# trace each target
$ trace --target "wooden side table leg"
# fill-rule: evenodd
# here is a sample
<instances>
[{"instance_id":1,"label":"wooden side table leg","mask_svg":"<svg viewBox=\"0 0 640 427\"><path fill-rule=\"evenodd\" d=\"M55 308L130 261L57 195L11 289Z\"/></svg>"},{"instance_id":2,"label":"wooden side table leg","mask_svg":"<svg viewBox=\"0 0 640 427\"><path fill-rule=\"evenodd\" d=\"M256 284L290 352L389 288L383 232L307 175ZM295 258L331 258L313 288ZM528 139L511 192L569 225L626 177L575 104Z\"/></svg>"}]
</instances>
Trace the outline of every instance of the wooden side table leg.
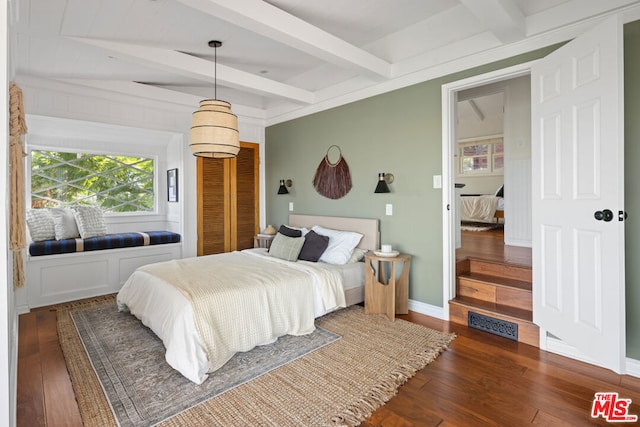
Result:
<instances>
[{"instance_id":1,"label":"wooden side table leg","mask_svg":"<svg viewBox=\"0 0 640 427\"><path fill-rule=\"evenodd\" d=\"M391 270L386 292L386 296L385 300L386 304L386 308L385 312L387 316L391 321L395 321L396 303L396 263L391 261Z\"/></svg>"},{"instance_id":2,"label":"wooden side table leg","mask_svg":"<svg viewBox=\"0 0 640 427\"><path fill-rule=\"evenodd\" d=\"M376 287L378 283L376 271L371 260L370 260L365 263L365 301L364 310L366 314L374 314L378 313L378 309L376 305L378 300L377 296Z\"/></svg>"},{"instance_id":3,"label":"wooden side table leg","mask_svg":"<svg viewBox=\"0 0 640 427\"><path fill-rule=\"evenodd\" d=\"M408 314L408 287L409 279L410 263L410 259L408 259L403 262L402 270L400 276L396 285L395 294L395 312L398 314Z\"/></svg>"}]
</instances>

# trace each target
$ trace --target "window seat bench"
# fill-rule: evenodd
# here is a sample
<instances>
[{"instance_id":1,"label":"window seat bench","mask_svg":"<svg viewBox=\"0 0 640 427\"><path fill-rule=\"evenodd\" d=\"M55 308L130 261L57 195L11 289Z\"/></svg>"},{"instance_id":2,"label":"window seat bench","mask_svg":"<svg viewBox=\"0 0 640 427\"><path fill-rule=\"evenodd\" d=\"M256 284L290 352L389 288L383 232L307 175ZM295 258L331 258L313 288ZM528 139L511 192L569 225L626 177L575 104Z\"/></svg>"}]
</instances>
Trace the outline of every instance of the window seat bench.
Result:
<instances>
[{"instance_id":1,"label":"window seat bench","mask_svg":"<svg viewBox=\"0 0 640 427\"><path fill-rule=\"evenodd\" d=\"M142 232L116 233L98 237L93 237L84 239L80 238L59 240L49 240L37 242L32 242L29 247L29 254L32 256L40 256L81 252L152 245L172 243L179 243L181 238L180 234L167 231L147 231Z\"/></svg>"},{"instance_id":2,"label":"window seat bench","mask_svg":"<svg viewBox=\"0 0 640 427\"><path fill-rule=\"evenodd\" d=\"M26 262L26 285L22 290L26 292L17 299L23 313L33 308L118 292L129 277L138 267L149 264L182 258L181 234L164 231L147 231L145 232L117 233L98 238L76 239L38 242L30 246Z\"/></svg>"}]
</instances>

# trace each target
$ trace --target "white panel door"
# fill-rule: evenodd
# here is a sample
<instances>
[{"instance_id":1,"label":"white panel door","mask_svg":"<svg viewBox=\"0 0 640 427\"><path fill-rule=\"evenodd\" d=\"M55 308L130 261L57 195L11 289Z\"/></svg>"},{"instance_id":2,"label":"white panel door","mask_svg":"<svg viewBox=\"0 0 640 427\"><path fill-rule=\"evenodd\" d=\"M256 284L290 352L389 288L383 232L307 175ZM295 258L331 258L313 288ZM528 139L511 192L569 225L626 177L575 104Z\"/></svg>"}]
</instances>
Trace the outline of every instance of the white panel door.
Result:
<instances>
[{"instance_id":1,"label":"white panel door","mask_svg":"<svg viewBox=\"0 0 640 427\"><path fill-rule=\"evenodd\" d=\"M624 210L623 185L623 104L622 23L614 16L536 63L532 68L533 261L534 322L600 364L619 373L623 371L625 356L624 242L624 222L618 211Z\"/></svg>"}]
</instances>

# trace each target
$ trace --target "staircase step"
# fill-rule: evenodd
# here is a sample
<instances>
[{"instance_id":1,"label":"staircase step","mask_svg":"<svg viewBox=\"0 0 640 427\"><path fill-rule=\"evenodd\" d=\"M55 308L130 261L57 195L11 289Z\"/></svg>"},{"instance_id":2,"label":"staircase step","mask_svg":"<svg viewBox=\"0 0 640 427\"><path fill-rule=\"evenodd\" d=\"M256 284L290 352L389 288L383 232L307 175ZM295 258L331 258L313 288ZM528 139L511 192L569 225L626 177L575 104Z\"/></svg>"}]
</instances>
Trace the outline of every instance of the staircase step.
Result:
<instances>
[{"instance_id":1,"label":"staircase step","mask_svg":"<svg viewBox=\"0 0 640 427\"><path fill-rule=\"evenodd\" d=\"M469 273L458 276L456 295L473 298L489 302L530 310L532 306L532 302L531 283L514 279L475 273Z\"/></svg>"},{"instance_id":2,"label":"staircase step","mask_svg":"<svg viewBox=\"0 0 640 427\"><path fill-rule=\"evenodd\" d=\"M480 300L464 296L458 296L453 300L449 301L450 321L464 325L468 325L468 312L470 311L501 320L518 324L518 341L538 347L539 345L539 330L538 326L532 323L532 314L531 310L526 310L505 305Z\"/></svg>"},{"instance_id":3,"label":"staircase step","mask_svg":"<svg viewBox=\"0 0 640 427\"><path fill-rule=\"evenodd\" d=\"M469 258L469 271L472 273L476 273L494 276L498 276L522 281L527 282L532 282L532 270L530 266L491 261L474 258Z\"/></svg>"}]
</instances>

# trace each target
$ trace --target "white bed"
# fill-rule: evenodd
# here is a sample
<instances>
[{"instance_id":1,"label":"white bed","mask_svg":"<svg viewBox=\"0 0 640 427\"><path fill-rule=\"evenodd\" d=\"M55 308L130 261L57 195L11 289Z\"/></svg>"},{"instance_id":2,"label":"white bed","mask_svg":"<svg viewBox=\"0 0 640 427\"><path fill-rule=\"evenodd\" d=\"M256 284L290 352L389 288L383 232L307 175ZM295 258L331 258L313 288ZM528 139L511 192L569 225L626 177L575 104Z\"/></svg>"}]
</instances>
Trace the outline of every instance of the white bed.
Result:
<instances>
[{"instance_id":1,"label":"white bed","mask_svg":"<svg viewBox=\"0 0 640 427\"><path fill-rule=\"evenodd\" d=\"M470 196L462 195L460 199L460 215L461 221L476 222L482 222L495 223L498 218L504 218L504 198L491 195Z\"/></svg>"},{"instance_id":2,"label":"white bed","mask_svg":"<svg viewBox=\"0 0 640 427\"><path fill-rule=\"evenodd\" d=\"M237 351L247 351L257 345L268 344L284 334L302 335L314 331L314 319L336 309L363 301L364 266L362 262L341 266L303 261L291 262L270 257L265 250L257 248L235 253L173 261L142 267L134 272L118 294L118 304L121 309L130 311L164 341L167 362L191 381L200 384L207 378L208 374L221 366ZM289 280L272 279L278 285L265 291L262 285L250 285L241 291L262 299L254 302L254 296L233 296L221 303L220 316L210 323L222 322L214 327L205 326L215 332L219 329L235 328L237 332L223 339L213 355L211 345L207 348L201 339L202 319L197 328L193 305L180 288L166 281L180 281L184 274L194 275L193 280L203 284L215 276L224 282L224 275L218 267L231 259L247 264L243 275L251 276L251 271L274 272L271 276L287 276ZM358 247L364 249L376 249L379 243L378 220L298 215L291 215L289 221L292 226L309 228L316 225L339 230L355 231L364 235ZM295 294L296 302L284 304L288 308L279 310L268 319L255 306L274 306L278 304L280 295ZM259 282L266 282L270 274L261 274ZM159 271L169 271L164 280L159 278ZM308 287L295 283L310 283Z\"/></svg>"}]
</instances>

